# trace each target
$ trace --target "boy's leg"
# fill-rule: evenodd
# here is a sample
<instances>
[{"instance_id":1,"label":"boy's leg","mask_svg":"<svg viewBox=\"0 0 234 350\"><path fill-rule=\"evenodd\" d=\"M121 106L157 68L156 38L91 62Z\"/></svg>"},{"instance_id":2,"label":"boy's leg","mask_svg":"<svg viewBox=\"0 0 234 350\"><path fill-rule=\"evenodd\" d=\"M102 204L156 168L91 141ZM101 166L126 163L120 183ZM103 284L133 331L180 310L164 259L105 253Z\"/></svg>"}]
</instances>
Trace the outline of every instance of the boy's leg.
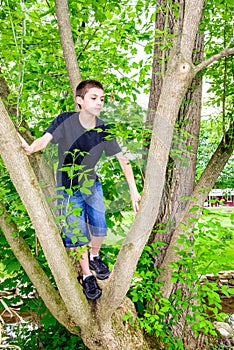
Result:
<instances>
[{"instance_id":1,"label":"boy's leg","mask_svg":"<svg viewBox=\"0 0 234 350\"><path fill-rule=\"evenodd\" d=\"M63 199L60 199L59 203L60 205L59 214L64 216L66 219L66 225L63 230L63 241L66 248L70 248L74 250L79 251L79 246L85 246L90 239L90 236L88 230L86 219L86 206L85 202L80 193L76 193L72 196L68 196L66 192L63 192ZM92 274L89 267L89 261L88 250L85 250L81 255L81 259L79 262L82 270L83 276L82 284L84 293L86 295L87 299L94 300L101 296L102 292L97 283L95 278ZM74 215L74 209L81 209L80 216ZM75 234L73 230L77 229L79 227L78 234Z\"/></svg>"},{"instance_id":2,"label":"boy's leg","mask_svg":"<svg viewBox=\"0 0 234 350\"><path fill-rule=\"evenodd\" d=\"M102 292L102 291L97 284L96 279L91 272L89 266L89 261L88 250L84 250L86 251L81 255L82 259L80 260L79 261L82 271L83 275L82 284L84 293L87 299L91 300L95 300L101 296Z\"/></svg>"},{"instance_id":3,"label":"boy's leg","mask_svg":"<svg viewBox=\"0 0 234 350\"><path fill-rule=\"evenodd\" d=\"M92 275L92 274L89 267L89 261L88 250L84 250L86 251L81 255L81 259L79 261L82 271L83 277L84 278L88 276Z\"/></svg>"},{"instance_id":4,"label":"boy's leg","mask_svg":"<svg viewBox=\"0 0 234 350\"><path fill-rule=\"evenodd\" d=\"M97 278L102 280L108 278L110 274L110 271L107 266L102 260L99 255L99 251L102 245L103 240L106 235L107 227L106 228L105 211L102 187L100 182L96 182L93 187L92 191L92 195L87 200L87 211L89 227L91 234L91 251L89 257L90 261L89 262L89 266L92 271L94 271Z\"/></svg>"},{"instance_id":5,"label":"boy's leg","mask_svg":"<svg viewBox=\"0 0 234 350\"><path fill-rule=\"evenodd\" d=\"M89 264L90 270L95 272L95 275L98 279L103 280L109 277L110 273L110 271L107 265L104 263L99 255L94 255L90 254L89 259Z\"/></svg>"},{"instance_id":6,"label":"boy's leg","mask_svg":"<svg viewBox=\"0 0 234 350\"><path fill-rule=\"evenodd\" d=\"M99 255L99 251L101 248L104 238L105 237L101 237L93 236L91 238L91 254L95 256Z\"/></svg>"},{"instance_id":7,"label":"boy's leg","mask_svg":"<svg viewBox=\"0 0 234 350\"><path fill-rule=\"evenodd\" d=\"M99 255L99 251L101 247L104 237L95 237L93 236L91 240L91 248L89 256L89 266L91 270L95 272L97 278L103 280L109 277L110 273L110 271L106 264L103 262Z\"/></svg>"}]
</instances>

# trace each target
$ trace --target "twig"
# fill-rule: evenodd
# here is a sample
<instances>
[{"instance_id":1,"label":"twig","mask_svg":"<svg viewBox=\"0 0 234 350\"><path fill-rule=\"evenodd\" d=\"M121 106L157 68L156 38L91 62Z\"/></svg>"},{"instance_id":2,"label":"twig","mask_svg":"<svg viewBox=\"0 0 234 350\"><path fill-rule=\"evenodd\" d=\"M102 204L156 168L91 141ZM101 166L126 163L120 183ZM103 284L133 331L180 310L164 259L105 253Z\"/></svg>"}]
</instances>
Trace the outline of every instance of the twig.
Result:
<instances>
[{"instance_id":1,"label":"twig","mask_svg":"<svg viewBox=\"0 0 234 350\"><path fill-rule=\"evenodd\" d=\"M2 320L2 318L1 315L2 315L7 311L10 315L10 317L16 316L19 320L20 322L24 322L23 318L14 310L5 303L3 299L0 299L0 303L1 302L5 309L4 309L0 316Z\"/></svg>"},{"instance_id":2,"label":"twig","mask_svg":"<svg viewBox=\"0 0 234 350\"><path fill-rule=\"evenodd\" d=\"M88 39L86 43L80 52L77 58L77 60L78 62L80 58L85 51L88 46L99 29L102 25L101 22L99 26L99 27L96 28L92 34L89 40Z\"/></svg>"},{"instance_id":3,"label":"twig","mask_svg":"<svg viewBox=\"0 0 234 350\"><path fill-rule=\"evenodd\" d=\"M220 59L221 58L234 54L234 48L229 48L229 47L231 43L229 43L229 45L223 50L217 54L214 55L208 59L202 62L198 65L196 66L194 70L195 74L196 74L200 71L207 67L207 66Z\"/></svg>"}]
</instances>

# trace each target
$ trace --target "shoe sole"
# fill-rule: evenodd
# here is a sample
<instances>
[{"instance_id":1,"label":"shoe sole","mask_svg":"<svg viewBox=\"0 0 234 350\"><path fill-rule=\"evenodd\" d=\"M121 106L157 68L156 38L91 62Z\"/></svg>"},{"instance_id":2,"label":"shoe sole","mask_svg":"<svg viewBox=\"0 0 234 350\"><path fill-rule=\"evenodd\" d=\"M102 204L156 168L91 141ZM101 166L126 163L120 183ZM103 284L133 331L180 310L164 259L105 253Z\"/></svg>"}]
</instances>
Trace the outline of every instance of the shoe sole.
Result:
<instances>
[{"instance_id":1,"label":"shoe sole","mask_svg":"<svg viewBox=\"0 0 234 350\"><path fill-rule=\"evenodd\" d=\"M84 293L87 299L93 301L97 299L102 295L102 291L100 290L98 290L98 293L93 296L94 295L89 295L83 290Z\"/></svg>"}]
</instances>

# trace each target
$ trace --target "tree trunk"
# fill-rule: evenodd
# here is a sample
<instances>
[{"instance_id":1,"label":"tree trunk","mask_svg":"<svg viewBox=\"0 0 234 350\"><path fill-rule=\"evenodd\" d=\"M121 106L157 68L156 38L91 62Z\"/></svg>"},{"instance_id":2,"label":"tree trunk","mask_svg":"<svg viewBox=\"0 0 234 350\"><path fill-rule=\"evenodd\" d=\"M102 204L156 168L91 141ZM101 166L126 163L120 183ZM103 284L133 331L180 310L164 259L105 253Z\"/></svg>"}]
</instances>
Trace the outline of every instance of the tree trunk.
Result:
<instances>
[{"instance_id":1,"label":"tree trunk","mask_svg":"<svg viewBox=\"0 0 234 350\"><path fill-rule=\"evenodd\" d=\"M167 162L173 134L173 129L182 99L193 78L193 69L189 62L185 62L182 58L175 55L171 60L163 84L157 111L148 158L144 190L141 203L141 207L127 236L119 253L114 269L114 273L110 279L110 287L107 298L111 304L109 307L109 311L120 304L127 291L135 268L138 260L150 234L159 210L159 205L164 185ZM171 95L170 105L166 96ZM104 296L105 305L107 306L107 301ZM105 307L105 315L109 314ZM121 279L124 274L124 280Z\"/></svg>"},{"instance_id":2,"label":"tree trunk","mask_svg":"<svg viewBox=\"0 0 234 350\"><path fill-rule=\"evenodd\" d=\"M181 105L176 122L177 126L174 132L174 137L166 174L166 180L156 222L150 238L150 242L163 242L167 244L156 248L161 251L155 256L155 263L157 267L163 269L157 281L164 283L161 289L162 297L169 299L171 295L179 290L183 291L184 300L190 296L188 291L185 286L180 283L172 283L171 279L173 270L169 268L168 264L178 261L177 251L175 251L176 241L184 231L179 229L181 224L187 225L187 220L198 216L194 213L189 213L189 209L195 205L202 207L203 203L206 199L209 191L207 190L201 194L199 190L201 183L200 181L193 192L195 180L197 154L200 126L201 107L202 95L202 75L196 75L192 81L189 87ZM162 61L156 43L154 53L153 69L149 105L150 111L148 112L146 125L152 124L152 118L157 116L152 111L157 108L159 97L157 91L161 85L163 80L163 74L159 75L156 73L162 70ZM189 349L196 349L197 341L187 327L185 337L184 328L186 323L185 318L187 314L191 310L181 310L180 318L177 323L177 326L172 329L174 336L184 340L184 345ZM211 179L209 170L207 176L206 188L211 189L224 166L228 160L232 152L233 147L230 142L225 148L221 147L223 155L217 150L213 158L218 159L222 156L222 162L219 167L215 166L216 162L211 164L214 168ZM204 34L198 34L195 42L192 59L195 64L203 62L204 44ZM158 13L156 20L157 29L159 24L165 22L165 14ZM182 200L183 197L194 197L199 198L197 202L190 201L190 207L187 200ZM171 27L169 32L173 33L175 29ZM224 138L221 143L224 147ZM159 28L162 29L165 23ZM174 25L174 21L169 22Z\"/></svg>"},{"instance_id":3,"label":"tree trunk","mask_svg":"<svg viewBox=\"0 0 234 350\"><path fill-rule=\"evenodd\" d=\"M172 4L178 3L178 1L176 0L171 1L171 5L170 5L164 0L158 0L155 11L156 12L155 25L155 35L153 57L151 80L150 93L147 112L146 121L146 127L152 128L155 116L155 112L157 108L162 86L163 81L166 71L167 67L167 63L170 55L170 50L165 48L161 49L161 47L170 42L169 35L174 34L174 27L176 19L175 20L174 12L172 8Z\"/></svg>"},{"instance_id":4,"label":"tree trunk","mask_svg":"<svg viewBox=\"0 0 234 350\"><path fill-rule=\"evenodd\" d=\"M124 298L120 307L116 309L111 318L107 321L99 315L99 311L95 309L95 303L92 309L93 312L90 316L92 321L88 329L82 329L81 335L84 342L90 350L117 350L121 349L132 350L146 350L157 349L157 340L155 339L152 344L148 344L148 341L144 337L142 330L134 325L136 317L136 313L134 305L129 298ZM130 312L132 316L131 320L123 321L123 316L126 315L126 312Z\"/></svg>"},{"instance_id":5,"label":"tree trunk","mask_svg":"<svg viewBox=\"0 0 234 350\"><path fill-rule=\"evenodd\" d=\"M63 299L72 316L80 322L84 322L84 317L86 308L82 301L85 298L80 287L77 282L75 273L69 260L61 239L59 230L54 221L53 215L50 210L37 180L26 155L22 149L14 126L7 114L2 101L0 101L0 114L1 124L0 135L2 146L0 151L3 161L7 165L12 181L24 204L32 221L34 228L51 270L54 275L58 288ZM69 300L75 300L77 297L77 303L72 306ZM51 242L53 242L53 254L51 254Z\"/></svg>"},{"instance_id":6,"label":"tree trunk","mask_svg":"<svg viewBox=\"0 0 234 350\"><path fill-rule=\"evenodd\" d=\"M181 198L190 196L193 191L196 171L196 166L197 154L200 126L201 107L202 95L202 76L197 75L193 80L186 94L179 111L177 121L177 126L174 132L174 141L171 150L168 165L165 185L159 211L154 230L155 234L151 237L152 241L159 242L163 242L169 245L175 229L179 222L180 213L185 209L186 201ZM204 35L202 34L197 36L194 49L193 62L201 62L203 57L204 49ZM156 256L156 266L160 268L167 250L167 245L160 247L161 253Z\"/></svg>"}]
</instances>

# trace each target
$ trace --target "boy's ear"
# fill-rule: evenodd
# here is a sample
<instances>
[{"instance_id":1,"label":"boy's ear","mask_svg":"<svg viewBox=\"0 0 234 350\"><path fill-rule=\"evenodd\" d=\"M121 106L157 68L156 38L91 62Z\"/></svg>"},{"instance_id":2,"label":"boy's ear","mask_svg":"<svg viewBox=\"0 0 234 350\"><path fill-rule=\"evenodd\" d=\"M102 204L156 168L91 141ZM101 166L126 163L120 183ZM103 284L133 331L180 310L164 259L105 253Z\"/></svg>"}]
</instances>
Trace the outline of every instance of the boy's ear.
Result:
<instances>
[{"instance_id":1,"label":"boy's ear","mask_svg":"<svg viewBox=\"0 0 234 350\"><path fill-rule=\"evenodd\" d=\"M83 103L83 98L79 96L76 96L76 103L82 105Z\"/></svg>"}]
</instances>

